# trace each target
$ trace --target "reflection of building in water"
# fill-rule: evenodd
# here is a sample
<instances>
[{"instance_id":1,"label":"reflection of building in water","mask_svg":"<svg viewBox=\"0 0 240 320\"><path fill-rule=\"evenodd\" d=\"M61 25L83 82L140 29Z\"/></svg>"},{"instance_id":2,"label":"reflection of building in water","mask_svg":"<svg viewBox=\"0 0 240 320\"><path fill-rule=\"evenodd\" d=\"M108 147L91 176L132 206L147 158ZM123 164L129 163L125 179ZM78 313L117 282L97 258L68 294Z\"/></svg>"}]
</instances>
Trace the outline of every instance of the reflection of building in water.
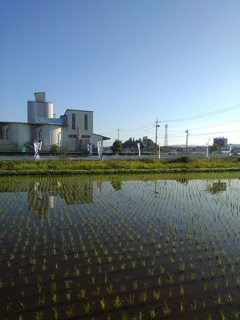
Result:
<instances>
[{"instance_id":1,"label":"reflection of building in water","mask_svg":"<svg viewBox=\"0 0 240 320\"><path fill-rule=\"evenodd\" d=\"M73 182L71 187L69 183L65 185L63 184L61 189L60 196L64 199L67 204L76 204L93 203L93 181L88 181L84 182L83 181L79 182Z\"/></svg>"},{"instance_id":2,"label":"reflection of building in water","mask_svg":"<svg viewBox=\"0 0 240 320\"><path fill-rule=\"evenodd\" d=\"M67 204L74 204L93 203L93 182L89 181L83 182L84 181L77 182L72 182L52 184L50 183L36 182L33 186L28 193L28 208L34 210L38 210L42 212L47 209L51 209L54 208L55 200L59 197L63 198Z\"/></svg>"},{"instance_id":3,"label":"reflection of building in water","mask_svg":"<svg viewBox=\"0 0 240 320\"><path fill-rule=\"evenodd\" d=\"M27 206L29 210L36 210L36 218L45 218L45 211L53 208L57 205L60 200L59 198L63 198L66 204L76 204L93 203L93 181L75 181L71 182L67 181L66 183L54 180L55 181L43 182L38 182L18 184L13 184L5 185L1 188L0 184L0 193L3 192L13 193L16 192L20 193L23 192L27 194L28 202ZM99 180L98 189L99 195L101 192L102 183Z\"/></svg>"},{"instance_id":4,"label":"reflection of building in water","mask_svg":"<svg viewBox=\"0 0 240 320\"><path fill-rule=\"evenodd\" d=\"M54 207L54 196L50 194L49 189L44 186L38 182L36 182L30 192L28 192L28 209L31 210L36 210L36 217L39 218L45 218L45 210L50 209Z\"/></svg>"}]
</instances>

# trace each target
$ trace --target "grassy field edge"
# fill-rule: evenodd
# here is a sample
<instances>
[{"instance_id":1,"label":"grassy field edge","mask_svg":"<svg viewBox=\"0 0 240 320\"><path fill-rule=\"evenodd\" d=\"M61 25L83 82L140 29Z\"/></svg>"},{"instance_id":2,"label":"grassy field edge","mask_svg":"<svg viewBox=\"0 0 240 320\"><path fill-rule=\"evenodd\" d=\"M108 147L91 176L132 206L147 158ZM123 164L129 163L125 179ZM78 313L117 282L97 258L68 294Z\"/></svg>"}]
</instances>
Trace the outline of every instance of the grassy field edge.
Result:
<instances>
[{"instance_id":1,"label":"grassy field edge","mask_svg":"<svg viewBox=\"0 0 240 320\"><path fill-rule=\"evenodd\" d=\"M135 174L158 173L180 173L227 172L240 172L240 163L237 158L219 159L194 159L187 157L182 157L180 158L166 160L160 159L149 159L139 160L141 159L127 160L89 161L90 160L70 161L58 161L35 161L13 160L8 160L0 161L0 176L15 175L51 175L74 174Z\"/></svg>"}]
</instances>

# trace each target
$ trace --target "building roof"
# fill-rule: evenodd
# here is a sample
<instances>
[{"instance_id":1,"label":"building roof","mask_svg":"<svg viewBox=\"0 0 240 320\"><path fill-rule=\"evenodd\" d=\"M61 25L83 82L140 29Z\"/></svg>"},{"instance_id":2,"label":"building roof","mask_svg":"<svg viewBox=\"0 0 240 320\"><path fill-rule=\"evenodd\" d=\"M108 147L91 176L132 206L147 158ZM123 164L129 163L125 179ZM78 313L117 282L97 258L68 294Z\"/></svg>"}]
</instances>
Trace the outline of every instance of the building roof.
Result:
<instances>
[{"instance_id":1,"label":"building roof","mask_svg":"<svg viewBox=\"0 0 240 320\"><path fill-rule=\"evenodd\" d=\"M103 140L110 140L111 138L98 134L93 133L93 135L98 136L103 138Z\"/></svg>"},{"instance_id":2,"label":"building roof","mask_svg":"<svg viewBox=\"0 0 240 320\"><path fill-rule=\"evenodd\" d=\"M68 111L73 111L78 112L76 111L85 112L93 112L91 113L95 112L90 110L86 110L72 109L66 109L66 110L64 114L64 115L67 114Z\"/></svg>"}]
</instances>

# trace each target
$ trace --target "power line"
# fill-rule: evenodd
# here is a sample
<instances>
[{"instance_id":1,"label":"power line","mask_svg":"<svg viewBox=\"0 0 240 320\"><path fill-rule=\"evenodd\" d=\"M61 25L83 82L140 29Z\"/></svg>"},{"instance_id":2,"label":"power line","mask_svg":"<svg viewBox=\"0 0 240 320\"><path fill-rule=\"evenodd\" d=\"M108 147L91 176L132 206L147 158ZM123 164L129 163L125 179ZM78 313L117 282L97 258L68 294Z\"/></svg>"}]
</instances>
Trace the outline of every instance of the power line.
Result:
<instances>
[{"instance_id":1,"label":"power line","mask_svg":"<svg viewBox=\"0 0 240 320\"><path fill-rule=\"evenodd\" d=\"M162 122L172 122L183 121L196 119L205 117L218 114L227 112L239 109L240 108L240 104L237 104L235 105L223 108L219 110L212 111L204 114L202 114L195 116L183 118L168 120L164 120L163 118Z\"/></svg>"},{"instance_id":2,"label":"power line","mask_svg":"<svg viewBox=\"0 0 240 320\"><path fill-rule=\"evenodd\" d=\"M136 131L148 128L149 129L151 129L156 126L154 125L149 128L149 126L153 123L150 123L142 127L133 129L121 129L121 131Z\"/></svg>"}]
</instances>

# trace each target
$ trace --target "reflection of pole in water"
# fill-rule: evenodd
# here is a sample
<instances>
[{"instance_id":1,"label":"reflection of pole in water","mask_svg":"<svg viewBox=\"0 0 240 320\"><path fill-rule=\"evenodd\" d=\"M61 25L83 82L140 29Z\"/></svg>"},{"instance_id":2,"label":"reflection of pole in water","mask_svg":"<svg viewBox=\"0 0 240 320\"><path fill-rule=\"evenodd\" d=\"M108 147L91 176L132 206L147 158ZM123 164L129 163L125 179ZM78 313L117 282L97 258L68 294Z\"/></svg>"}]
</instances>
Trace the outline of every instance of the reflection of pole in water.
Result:
<instances>
[{"instance_id":1,"label":"reflection of pole in water","mask_svg":"<svg viewBox=\"0 0 240 320\"><path fill-rule=\"evenodd\" d=\"M101 196L102 190L102 181L97 181L97 195L98 197Z\"/></svg>"},{"instance_id":2,"label":"reflection of pole in water","mask_svg":"<svg viewBox=\"0 0 240 320\"><path fill-rule=\"evenodd\" d=\"M158 193L159 195L159 192L157 190L157 181L155 179L155 198Z\"/></svg>"}]
</instances>

